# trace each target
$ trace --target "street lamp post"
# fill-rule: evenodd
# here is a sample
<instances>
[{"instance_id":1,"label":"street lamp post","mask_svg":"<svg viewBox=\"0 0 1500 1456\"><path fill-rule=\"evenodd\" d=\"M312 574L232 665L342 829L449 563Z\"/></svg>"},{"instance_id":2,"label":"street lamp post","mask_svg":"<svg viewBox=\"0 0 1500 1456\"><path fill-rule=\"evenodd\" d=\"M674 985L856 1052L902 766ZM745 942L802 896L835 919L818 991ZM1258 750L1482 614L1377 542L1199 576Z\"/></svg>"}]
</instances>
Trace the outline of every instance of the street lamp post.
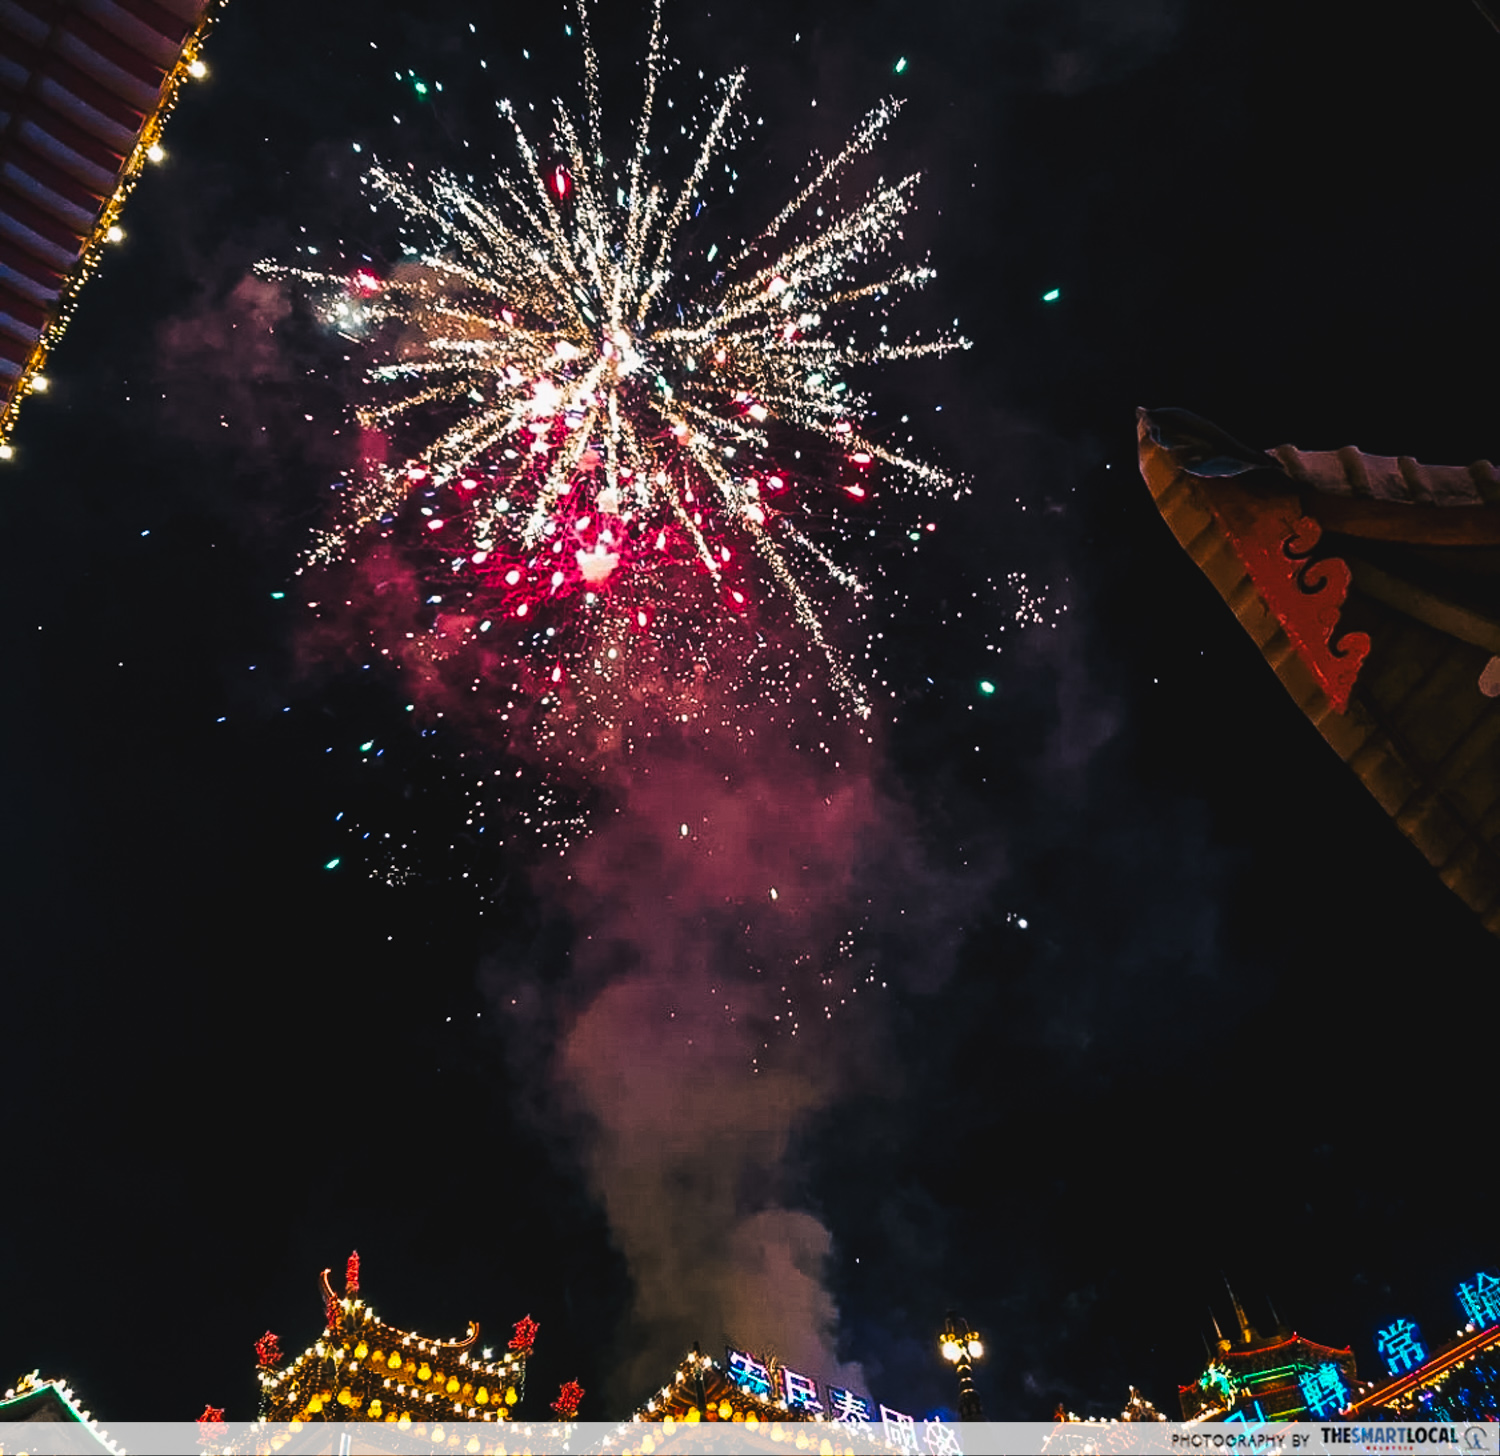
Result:
<instances>
[{"instance_id":1,"label":"street lamp post","mask_svg":"<svg viewBox=\"0 0 1500 1456\"><path fill-rule=\"evenodd\" d=\"M977 1333L971 1329L951 1310L946 1315L946 1324L940 1336L940 1348L943 1358L955 1366L959 1384L959 1419L966 1421L980 1421L984 1419L981 1404L973 1383L973 1362L983 1356L984 1349Z\"/></svg>"}]
</instances>

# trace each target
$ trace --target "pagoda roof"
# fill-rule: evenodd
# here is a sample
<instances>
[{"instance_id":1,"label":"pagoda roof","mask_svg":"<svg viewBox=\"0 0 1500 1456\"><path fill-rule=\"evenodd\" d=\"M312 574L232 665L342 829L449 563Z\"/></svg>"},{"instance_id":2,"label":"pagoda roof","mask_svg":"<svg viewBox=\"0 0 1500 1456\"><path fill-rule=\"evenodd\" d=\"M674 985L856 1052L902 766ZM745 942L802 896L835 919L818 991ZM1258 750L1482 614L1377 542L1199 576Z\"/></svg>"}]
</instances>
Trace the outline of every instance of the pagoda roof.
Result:
<instances>
[{"instance_id":1,"label":"pagoda roof","mask_svg":"<svg viewBox=\"0 0 1500 1456\"><path fill-rule=\"evenodd\" d=\"M1166 524L1232 610L1297 705L1444 880L1494 933L1500 933L1500 602L1500 475L1487 460L1464 466L1433 466L1352 449L1310 452L1291 446L1255 451L1186 410L1140 410L1138 431L1141 471Z\"/></svg>"},{"instance_id":2,"label":"pagoda roof","mask_svg":"<svg viewBox=\"0 0 1500 1456\"><path fill-rule=\"evenodd\" d=\"M1303 1353L1320 1363L1326 1361L1353 1358L1352 1345L1341 1349L1323 1346L1294 1332L1255 1340L1248 1344L1232 1345L1227 1349L1220 1349L1216 1358L1227 1363L1261 1364L1268 1357L1279 1362Z\"/></svg>"},{"instance_id":3,"label":"pagoda roof","mask_svg":"<svg viewBox=\"0 0 1500 1456\"><path fill-rule=\"evenodd\" d=\"M43 1379L33 1372L5 1391L0 1401L0 1426L16 1423L70 1423L80 1427L78 1451L107 1452L114 1456L121 1456L121 1449L81 1405L68 1382L61 1379Z\"/></svg>"},{"instance_id":4,"label":"pagoda roof","mask_svg":"<svg viewBox=\"0 0 1500 1456\"><path fill-rule=\"evenodd\" d=\"M80 290L116 229L125 200L153 153L184 78L201 73L198 51L205 32L226 0L10 0L0 8L0 452L6 453L20 401L31 391L47 355L67 325Z\"/></svg>"},{"instance_id":5,"label":"pagoda roof","mask_svg":"<svg viewBox=\"0 0 1500 1456\"><path fill-rule=\"evenodd\" d=\"M907 1449L884 1438L884 1429L879 1423L859 1424L829 1420L824 1413L791 1408L785 1400L760 1395L734 1381L721 1363L695 1349L684 1358L668 1381L634 1413L629 1423L620 1426L603 1448L610 1452L633 1453L671 1450L675 1444L686 1450L703 1449L711 1427L732 1423L736 1427L732 1449L778 1451L787 1447L825 1456L847 1456L856 1452L880 1453Z\"/></svg>"},{"instance_id":6,"label":"pagoda roof","mask_svg":"<svg viewBox=\"0 0 1500 1456\"><path fill-rule=\"evenodd\" d=\"M1307 1339L1294 1332L1267 1338L1258 1338L1247 1344L1231 1345L1226 1342L1221 1343L1211 1359L1209 1368L1219 1366L1232 1373L1237 1371L1256 1372L1275 1366L1304 1361L1310 1366L1330 1362L1352 1362L1355 1356L1351 1346L1342 1348L1328 1347ZM1200 1382L1178 1386L1180 1394L1199 1389Z\"/></svg>"},{"instance_id":7,"label":"pagoda roof","mask_svg":"<svg viewBox=\"0 0 1500 1456\"><path fill-rule=\"evenodd\" d=\"M667 1382L635 1412L634 1420L658 1422L745 1421L754 1416L754 1425L763 1422L812 1422L814 1413L788 1408L786 1401L760 1396L732 1380L724 1367L710 1357L696 1350L687 1355Z\"/></svg>"},{"instance_id":8,"label":"pagoda roof","mask_svg":"<svg viewBox=\"0 0 1500 1456\"><path fill-rule=\"evenodd\" d=\"M507 1349L498 1356L478 1346L480 1326L471 1321L461 1339L440 1340L405 1331L386 1323L355 1292L335 1296L326 1269L320 1277L327 1317L324 1332L285 1367L260 1369L262 1417L271 1421L344 1420L385 1421L402 1425L437 1420L506 1421L524 1390L528 1349Z\"/></svg>"}]
</instances>

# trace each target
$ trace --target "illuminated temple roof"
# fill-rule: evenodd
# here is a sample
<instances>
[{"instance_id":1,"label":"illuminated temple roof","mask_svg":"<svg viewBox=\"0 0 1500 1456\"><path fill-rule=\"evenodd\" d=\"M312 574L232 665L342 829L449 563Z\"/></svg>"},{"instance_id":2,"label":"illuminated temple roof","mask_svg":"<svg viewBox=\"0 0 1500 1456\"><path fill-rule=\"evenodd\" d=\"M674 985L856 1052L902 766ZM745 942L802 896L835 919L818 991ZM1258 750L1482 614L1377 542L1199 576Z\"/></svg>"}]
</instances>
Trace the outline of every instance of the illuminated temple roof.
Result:
<instances>
[{"instance_id":1,"label":"illuminated temple roof","mask_svg":"<svg viewBox=\"0 0 1500 1456\"><path fill-rule=\"evenodd\" d=\"M1178 1388L1184 1421L1219 1420L1238 1412L1254 1422L1311 1420L1302 1380L1331 1365L1338 1373L1345 1392L1354 1384L1356 1368L1352 1348L1337 1349L1320 1345L1293 1332L1279 1332L1276 1336L1227 1347L1223 1341L1198 1382Z\"/></svg>"},{"instance_id":2,"label":"illuminated temple roof","mask_svg":"<svg viewBox=\"0 0 1500 1456\"><path fill-rule=\"evenodd\" d=\"M672 1421L693 1424L702 1421L748 1422L752 1427L763 1422L813 1420L813 1413L789 1408L786 1402L757 1394L732 1380L723 1365L695 1349L681 1363L670 1380L637 1411L635 1420L652 1422Z\"/></svg>"},{"instance_id":3,"label":"illuminated temple roof","mask_svg":"<svg viewBox=\"0 0 1500 1456\"><path fill-rule=\"evenodd\" d=\"M65 1380L41 1378L36 1371L24 1376L0 1398L0 1426L38 1422L74 1424L79 1428L79 1441L69 1443L69 1448L82 1452L107 1452L117 1456L119 1448L78 1401L77 1396Z\"/></svg>"},{"instance_id":4,"label":"illuminated temple roof","mask_svg":"<svg viewBox=\"0 0 1500 1456\"><path fill-rule=\"evenodd\" d=\"M1500 933L1500 476L1489 462L1440 467L1348 449L1310 453L1286 445L1264 453L1248 448L1187 411L1139 410L1140 467L1159 510L1178 540L1229 606L1301 710L1438 873L1494 933Z\"/></svg>"},{"instance_id":5,"label":"illuminated temple roof","mask_svg":"<svg viewBox=\"0 0 1500 1456\"><path fill-rule=\"evenodd\" d=\"M430 1421L505 1421L524 1392L526 1365L537 1326L527 1318L519 1322L508 1348L499 1355L478 1345L479 1326L471 1321L463 1339L445 1341L423 1337L388 1325L359 1297L358 1256L351 1256L344 1296L335 1295L325 1270L322 1279L326 1318L324 1333L284 1367L277 1337L268 1332L256 1345L260 1360L261 1418L267 1422L372 1421L406 1426Z\"/></svg>"},{"instance_id":6,"label":"illuminated temple roof","mask_svg":"<svg viewBox=\"0 0 1500 1456\"><path fill-rule=\"evenodd\" d=\"M0 453L5 453L21 398L45 384L38 371L71 317L78 291L109 242L119 237L118 220L126 197L148 161L158 155L160 134L184 78L204 73L197 54L205 31L225 0L5 0L0 6Z\"/></svg>"},{"instance_id":7,"label":"illuminated temple roof","mask_svg":"<svg viewBox=\"0 0 1500 1456\"><path fill-rule=\"evenodd\" d=\"M853 1456L857 1453L883 1453L916 1449L891 1433L883 1418L860 1423L830 1419L827 1409L804 1409L773 1393L761 1393L734 1378L728 1368L695 1348L679 1365L671 1378L635 1412L631 1422L618 1428L602 1449L630 1456L702 1447L705 1423L736 1425L732 1449L805 1452L812 1456ZM781 1384L778 1370L771 1366L771 1392ZM928 1423L912 1424L909 1441L919 1429L926 1436ZM948 1449L948 1442L935 1441L924 1449Z\"/></svg>"}]
</instances>

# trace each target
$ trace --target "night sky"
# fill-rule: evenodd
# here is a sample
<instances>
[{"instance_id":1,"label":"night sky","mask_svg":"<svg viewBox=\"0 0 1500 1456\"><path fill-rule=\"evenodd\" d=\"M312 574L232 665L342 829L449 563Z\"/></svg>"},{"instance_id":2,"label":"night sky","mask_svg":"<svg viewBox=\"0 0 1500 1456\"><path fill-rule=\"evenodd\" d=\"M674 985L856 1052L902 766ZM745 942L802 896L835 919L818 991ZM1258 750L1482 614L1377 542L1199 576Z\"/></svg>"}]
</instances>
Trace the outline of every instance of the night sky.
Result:
<instances>
[{"instance_id":1,"label":"night sky","mask_svg":"<svg viewBox=\"0 0 1500 1456\"><path fill-rule=\"evenodd\" d=\"M1375 1372L1374 1327L1408 1313L1436 1340L1456 1326L1455 1285L1500 1258L1484 1201L1496 1146L1482 1077L1493 1055L1497 947L1322 742L1158 516L1135 465L1135 406L1186 406L1256 447L1359 448L1451 465L1496 456L1495 90L1500 38L1467 0L1388 6L1197 0L873 0L666 8L678 106L744 64L756 129L725 226L773 214L810 149L835 147L884 93L907 98L877 167L925 173L907 253L931 252L939 279L901 317L934 328L957 317L971 352L885 371L874 388L881 414L911 414L921 450L971 481L920 553L883 556L887 696L868 743L839 762L788 741L662 751L657 776L600 774L590 831L565 854L468 832L466 775L534 790L536 767L420 710L390 671L329 647L294 571L350 448L346 349L249 273L256 260L385 236L357 186L362 159L473 167L502 145L492 101L575 97L580 66L564 8L233 0L124 221L128 237L95 278L20 427L2 491L11 710L4 716L7 1156L0 1230L0 1377L64 1374L103 1422L255 1412L253 1341L269 1326L295 1351L321 1327L316 1273L359 1248L366 1297L395 1325L452 1338L473 1317L499 1345L524 1313L542 1325L526 1407L535 1416L576 1375L590 1420L627 1415L696 1340L759 1342L917 1416L956 1402L934 1335L955 1305L988 1342L979 1389L992 1419L1117 1413L1132 1382L1167 1412L1202 1367L1211 1304L1228 1323L1227 1275L1255 1322L1281 1319ZM873 976L860 1003L774 1047L755 1079L714 1008L720 984L753 1003L748 955L801 976L853 924ZM609 0L597 20L612 122L634 115L645 8ZM778 921L756 895L787 869L806 878ZM687 1053L661 1018L670 1002L699 1034ZM679 817L712 826L680 846L659 831ZM1017 621L1021 572L1042 620Z\"/></svg>"}]
</instances>

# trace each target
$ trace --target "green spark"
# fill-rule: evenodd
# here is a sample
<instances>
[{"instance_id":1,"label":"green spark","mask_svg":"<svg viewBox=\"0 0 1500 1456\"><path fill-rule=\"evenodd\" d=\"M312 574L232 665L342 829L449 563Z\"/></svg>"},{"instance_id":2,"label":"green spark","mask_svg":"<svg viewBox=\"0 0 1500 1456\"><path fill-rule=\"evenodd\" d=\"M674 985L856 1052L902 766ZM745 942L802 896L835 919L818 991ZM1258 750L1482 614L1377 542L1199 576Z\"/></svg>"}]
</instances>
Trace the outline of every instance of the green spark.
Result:
<instances>
[{"instance_id":1,"label":"green spark","mask_svg":"<svg viewBox=\"0 0 1500 1456\"><path fill-rule=\"evenodd\" d=\"M986 680L981 680L978 685L981 692L986 695L993 695L997 689L993 682Z\"/></svg>"},{"instance_id":2,"label":"green spark","mask_svg":"<svg viewBox=\"0 0 1500 1456\"><path fill-rule=\"evenodd\" d=\"M325 863L324 869L330 871L336 869L341 862L340 858L336 857Z\"/></svg>"},{"instance_id":3,"label":"green spark","mask_svg":"<svg viewBox=\"0 0 1500 1456\"><path fill-rule=\"evenodd\" d=\"M902 57L895 63L894 70L894 74L902 74L906 68L908 63L907 58Z\"/></svg>"},{"instance_id":4,"label":"green spark","mask_svg":"<svg viewBox=\"0 0 1500 1456\"><path fill-rule=\"evenodd\" d=\"M1052 303L1058 301L1061 295L1061 290L1058 288L1053 288L1042 295L1042 302Z\"/></svg>"}]
</instances>

